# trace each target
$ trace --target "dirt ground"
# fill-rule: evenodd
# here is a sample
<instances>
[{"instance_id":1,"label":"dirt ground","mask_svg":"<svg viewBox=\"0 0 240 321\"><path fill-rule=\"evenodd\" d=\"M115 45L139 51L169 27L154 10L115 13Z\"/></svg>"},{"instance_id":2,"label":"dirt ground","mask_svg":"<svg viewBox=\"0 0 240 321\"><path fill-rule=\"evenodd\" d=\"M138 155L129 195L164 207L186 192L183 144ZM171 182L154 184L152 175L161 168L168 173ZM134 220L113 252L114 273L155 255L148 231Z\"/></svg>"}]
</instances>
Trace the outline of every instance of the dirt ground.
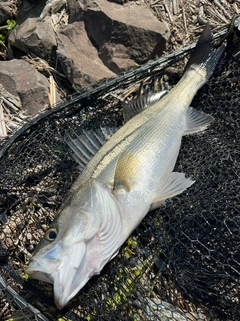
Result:
<instances>
[{"instance_id":1,"label":"dirt ground","mask_svg":"<svg viewBox=\"0 0 240 321\"><path fill-rule=\"evenodd\" d=\"M222 0L199 0L195 1L181 0L166 0L160 1L148 0L144 0L144 5L147 5L161 21L166 21L169 25L172 35L168 52L174 50L175 50L181 46L188 44L196 40L200 34L205 24L209 22L213 30L216 30L228 24L235 15L240 14L240 1Z\"/></svg>"}]
</instances>

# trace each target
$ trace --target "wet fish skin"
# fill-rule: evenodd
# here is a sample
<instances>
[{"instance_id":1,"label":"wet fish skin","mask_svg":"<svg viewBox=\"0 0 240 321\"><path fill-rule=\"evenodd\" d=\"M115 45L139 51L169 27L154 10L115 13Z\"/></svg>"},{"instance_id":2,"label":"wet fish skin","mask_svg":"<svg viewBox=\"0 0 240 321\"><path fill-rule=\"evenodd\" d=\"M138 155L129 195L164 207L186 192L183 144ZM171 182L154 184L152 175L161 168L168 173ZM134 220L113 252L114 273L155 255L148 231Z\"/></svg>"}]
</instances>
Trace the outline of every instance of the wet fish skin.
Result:
<instances>
[{"instance_id":1,"label":"wet fish skin","mask_svg":"<svg viewBox=\"0 0 240 321\"><path fill-rule=\"evenodd\" d=\"M173 169L177 159L183 135L205 130L213 118L190 107L189 106L197 90L205 83L212 73L225 48L213 49L211 43L211 32L208 24L204 30L196 48L187 65L187 69L178 84L160 100L155 103L132 118L121 128L100 148L87 165L71 188L57 215L43 238L36 249L26 272L34 277L54 284L55 304L61 309L86 283L92 275L98 274L106 263L115 255L122 244L141 221L148 211L159 207L163 201L180 193L193 184L192 179L186 179L184 173L174 173Z\"/></svg>"}]
</instances>

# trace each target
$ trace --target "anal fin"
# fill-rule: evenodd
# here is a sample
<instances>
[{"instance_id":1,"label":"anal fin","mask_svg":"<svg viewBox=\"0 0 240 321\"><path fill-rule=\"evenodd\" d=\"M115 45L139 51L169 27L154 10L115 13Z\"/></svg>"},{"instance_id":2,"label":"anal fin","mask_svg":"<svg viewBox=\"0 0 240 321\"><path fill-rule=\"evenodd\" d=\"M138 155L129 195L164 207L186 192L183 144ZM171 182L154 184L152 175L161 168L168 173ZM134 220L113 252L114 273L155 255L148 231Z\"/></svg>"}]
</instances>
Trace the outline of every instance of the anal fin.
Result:
<instances>
[{"instance_id":1,"label":"anal fin","mask_svg":"<svg viewBox=\"0 0 240 321\"><path fill-rule=\"evenodd\" d=\"M159 189L158 194L152 201L152 203L150 207L150 211L151 210L161 207L159 206L167 199L175 196L182 193L185 189L191 186L194 182L194 181L189 178L185 178L185 174L184 173L172 172L169 176L168 178L162 186L160 190Z\"/></svg>"},{"instance_id":2,"label":"anal fin","mask_svg":"<svg viewBox=\"0 0 240 321\"><path fill-rule=\"evenodd\" d=\"M186 135L203 131L210 125L214 118L210 115L204 113L193 108L194 107L189 107L186 114L186 129L185 127L184 135Z\"/></svg>"}]
</instances>

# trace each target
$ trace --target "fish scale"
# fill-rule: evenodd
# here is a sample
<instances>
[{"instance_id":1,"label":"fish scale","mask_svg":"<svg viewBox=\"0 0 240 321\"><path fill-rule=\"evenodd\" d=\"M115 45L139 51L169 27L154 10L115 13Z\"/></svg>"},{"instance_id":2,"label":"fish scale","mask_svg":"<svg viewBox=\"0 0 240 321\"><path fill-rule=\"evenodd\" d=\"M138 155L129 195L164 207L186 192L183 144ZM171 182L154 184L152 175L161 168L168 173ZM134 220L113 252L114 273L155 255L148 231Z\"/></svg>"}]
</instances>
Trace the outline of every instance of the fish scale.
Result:
<instances>
[{"instance_id":1,"label":"fish scale","mask_svg":"<svg viewBox=\"0 0 240 321\"><path fill-rule=\"evenodd\" d=\"M104 176L106 179L106 172L102 173L106 168L105 164L113 162L112 167L114 167L120 154L125 147L128 147L134 139L136 147L134 150L134 145L130 148L135 152L139 152L142 146L146 146L143 141L143 137L148 142L152 141L153 137L158 136L162 131L167 132L164 127L168 128L172 122L172 119L175 119L176 123L174 127L179 124L180 116L184 116L182 110L185 110L189 105L198 89L205 83L204 72L203 73L199 67L199 70L191 70L192 75L183 77L175 88L173 88L169 94L165 96L158 102L127 123L125 127L119 130L117 134L113 135L112 140L106 143L100 153L95 155L79 178L79 180L84 181L92 177L97 179L99 175L101 182ZM148 132L146 129L149 122L150 129ZM144 130L143 134L139 133L138 131ZM140 129L143 124L145 125L144 129ZM183 96L182 101L178 100ZM117 145L119 152L116 152ZM157 144L161 144L160 140ZM181 129L183 132L183 125ZM112 169L110 172L113 173ZM113 181L113 176L111 181Z\"/></svg>"}]
</instances>

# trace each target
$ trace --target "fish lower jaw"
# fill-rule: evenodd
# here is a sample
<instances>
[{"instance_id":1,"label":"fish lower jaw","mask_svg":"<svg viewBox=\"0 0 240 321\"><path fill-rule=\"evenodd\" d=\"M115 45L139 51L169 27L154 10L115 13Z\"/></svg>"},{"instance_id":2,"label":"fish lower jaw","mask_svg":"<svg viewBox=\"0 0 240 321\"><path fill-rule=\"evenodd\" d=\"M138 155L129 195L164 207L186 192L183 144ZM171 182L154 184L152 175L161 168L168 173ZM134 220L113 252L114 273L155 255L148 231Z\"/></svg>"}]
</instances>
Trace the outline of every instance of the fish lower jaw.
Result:
<instances>
[{"instance_id":1,"label":"fish lower jaw","mask_svg":"<svg viewBox=\"0 0 240 321\"><path fill-rule=\"evenodd\" d=\"M60 285L56 286L56 283L54 283L54 300L56 307L60 310L64 308L68 303L85 285L88 282L89 278L88 278L84 280L86 281L80 283L77 287L75 286L71 286L70 290L65 287L66 286Z\"/></svg>"}]
</instances>

